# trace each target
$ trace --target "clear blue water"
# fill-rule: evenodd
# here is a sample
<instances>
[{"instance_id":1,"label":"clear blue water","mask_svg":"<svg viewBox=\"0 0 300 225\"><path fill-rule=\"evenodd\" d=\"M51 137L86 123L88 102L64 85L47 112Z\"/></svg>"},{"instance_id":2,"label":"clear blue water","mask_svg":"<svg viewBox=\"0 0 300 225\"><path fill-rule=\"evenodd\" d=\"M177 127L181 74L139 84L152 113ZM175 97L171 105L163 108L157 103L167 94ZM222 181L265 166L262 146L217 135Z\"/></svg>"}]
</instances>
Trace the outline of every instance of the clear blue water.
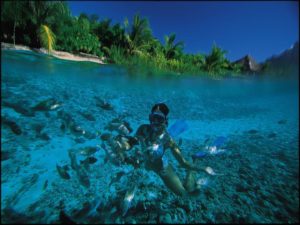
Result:
<instances>
[{"instance_id":1,"label":"clear blue water","mask_svg":"<svg viewBox=\"0 0 300 225\"><path fill-rule=\"evenodd\" d=\"M168 222L177 223L208 223L212 222L239 223L245 222L282 223L290 223L299 222L299 91L298 78L285 79L255 78L242 79L210 80L192 77L139 78L138 74L129 74L125 68L109 65L102 65L86 62L73 62L24 51L10 51L2 50L1 72L2 76L1 91L2 96L1 107L1 222L13 222L17 221L51 223L59 221L59 214L63 209L72 219L85 223L126 223ZM200 166L213 168L215 172L224 175L214 176L199 172L197 176L208 181L198 195L185 198L176 196L166 187L155 173L145 170L141 171L146 177L142 186L138 188L128 213L123 218L119 210L120 202L130 181L125 175L109 186L114 175L121 171L128 173L134 169L130 165L116 165L104 159L105 153L100 149L93 155L97 160L86 173L91 183L89 187L81 185L72 169L69 169L70 179L63 179L56 170L56 165L71 165L67 150L100 145L102 141L99 136L110 121L120 115L126 115L126 119L135 132L139 125L148 122L148 115L153 104L164 100L170 109L169 125L179 119L185 119L189 126L189 130L181 134L181 151L187 160L192 161L191 155L201 150L205 150L205 146L220 136L227 137L224 146L225 154L208 156L194 161ZM88 137L66 132L61 129L62 120L59 116L60 111L68 113L79 126L92 135ZM60 104L56 109L43 111L30 111L37 103L53 97ZM172 154L168 156L180 178L184 180L185 170L179 167ZM106 110L97 105L97 98L106 100L113 106L113 110ZM84 203L92 205L94 211L86 209L82 215L74 218L72 212L84 208Z\"/></svg>"}]
</instances>

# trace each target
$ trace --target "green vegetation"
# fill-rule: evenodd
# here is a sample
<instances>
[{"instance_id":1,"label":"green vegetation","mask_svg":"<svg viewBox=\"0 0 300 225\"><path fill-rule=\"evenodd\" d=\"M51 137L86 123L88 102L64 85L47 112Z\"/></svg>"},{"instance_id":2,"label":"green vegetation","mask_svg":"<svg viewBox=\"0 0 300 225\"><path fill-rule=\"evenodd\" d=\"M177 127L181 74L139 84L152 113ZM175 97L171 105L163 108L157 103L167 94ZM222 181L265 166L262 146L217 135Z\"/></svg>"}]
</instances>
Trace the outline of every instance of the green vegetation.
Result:
<instances>
[{"instance_id":1,"label":"green vegetation","mask_svg":"<svg viewBox=\"0 0 300 225\"><path fill-rule=\"evenodd\" d=\"M126 18L123 24L116 24L112 25L110 19L99 20L99 18L96 14L88 15L83 13L78 17L72 16L66 2L60 1L1 1L1 41L17 44L22 44L37 48L43 47L47 49L49 53L54 49L75 53L81 52L96 55L100 57L104 56L107 62L128 66L129 70L141 74L163 74L167 73L204 75L217 78L241 73L241 69L238 65L234 65L225 57L226 51L214 44L209 54L185 54L183 41L176 41L176 34L172 33L168 36L165 36L165 43L161 43L158 39L153 36L148 20L139 16L141 15L135 15L131 24Z\"/></svg>"}]
</instances>

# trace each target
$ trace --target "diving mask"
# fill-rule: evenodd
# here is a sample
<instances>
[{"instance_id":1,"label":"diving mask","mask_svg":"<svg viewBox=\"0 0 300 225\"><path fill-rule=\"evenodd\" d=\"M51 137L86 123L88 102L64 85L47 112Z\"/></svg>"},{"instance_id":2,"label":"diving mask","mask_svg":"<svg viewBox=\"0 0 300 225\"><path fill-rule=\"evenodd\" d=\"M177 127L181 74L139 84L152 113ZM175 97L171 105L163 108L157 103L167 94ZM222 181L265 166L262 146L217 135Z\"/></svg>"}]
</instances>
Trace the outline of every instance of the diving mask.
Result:
<instances>
[{"instance_id":1,"label":"diving mask","mask_svg":"<svg viewBox=\"0 0 300 225\"><path fill-rule=\"evenodd\" d=\"M149 119L151 124L162 124L167 123L167 119L166 117L163 113L159 111L156 111L154 112L149 115Z\"/></svg>"}]
</instances>

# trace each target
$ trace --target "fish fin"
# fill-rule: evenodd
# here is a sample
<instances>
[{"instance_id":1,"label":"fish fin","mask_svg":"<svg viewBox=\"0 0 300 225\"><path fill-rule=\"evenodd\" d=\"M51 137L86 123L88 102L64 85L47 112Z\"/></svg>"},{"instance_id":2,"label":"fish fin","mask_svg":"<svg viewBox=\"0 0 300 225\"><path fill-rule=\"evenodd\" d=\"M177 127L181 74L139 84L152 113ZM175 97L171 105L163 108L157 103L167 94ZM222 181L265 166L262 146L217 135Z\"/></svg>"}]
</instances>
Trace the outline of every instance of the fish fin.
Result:
<instances>
[{"instance_id":1,"label":"fish fin","mask_svg":"<svg viewBox=\"0 0 300 225\"><path fill-rule=\"evenodd\" d=\"M172 138L174 138L178 136L182 133L189 129L188 125L185 120L177 120L168 130L168 131Z\"/></svg>"},{"instance_id":2,"label":"fish fin","mask_svg":"<svg viewBox=\"0 0 300 225\"><path fill-rule=\"evenodd\" d=\"M213 143L212 147L213 146L216 146L218 148L226 142L227 138L223 136L218 136L220 137L217 137Z\"/></svg>"}]
</instances>

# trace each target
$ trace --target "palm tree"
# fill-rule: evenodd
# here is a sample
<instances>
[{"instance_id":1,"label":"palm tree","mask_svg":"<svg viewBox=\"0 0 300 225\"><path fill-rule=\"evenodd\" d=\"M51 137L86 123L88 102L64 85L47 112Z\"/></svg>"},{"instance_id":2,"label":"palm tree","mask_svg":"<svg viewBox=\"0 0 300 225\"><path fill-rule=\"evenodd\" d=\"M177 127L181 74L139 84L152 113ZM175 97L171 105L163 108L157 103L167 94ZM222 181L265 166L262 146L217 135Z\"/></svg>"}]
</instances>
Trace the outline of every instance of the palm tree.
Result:
<instances>
[{"instance_id":1,"label":"palm tree","mask_svg":"<svg viewBox=\"0 0 300 225\"><path fill-rule=\"evenodd\" d=\"M42 1L38 0L36 1L30 1L28 2L29 6L29 12L31 15L31 21L39 27L41 24L46 23L50 23L54 21L58 15L65 13L67 10L66 4L61 1Z\"/></svg>"},{"instance_id":2,"label":"palm tree","mask_svg":"<svg viewBox=\"0 0 300 225\"><path fill-rule=\"evenodd\" d=\"M39 32L39 37L43 47L47 49L48 51L48 55L54 49L55 43L55 36L51 30L47 25L41 25Z\"/></svg>"},{"instance_id":3,"label":"palm tree","mask_svg":"<svg viewBox=\"0 0 300 225\"><path fill-rule=\"evenodd\" d=\"M149 47L148 51L151 56L155 57L160 54L164 52L163 51L164 48L160 42L157 38L154 38L149 41L148 40Z\"/></svg>"},{"instance_id":4,"label":"palm tree","mask_svg":"<svg viewBox=\"0 0 300 225\"><path fill-rule=\"evenodd\" d=\"M101 43L101 50L104 51L106 51L103 49L109 48L113 45L113 41L114 41L112 33L111 26L110 28L111 19L105 19L99 23L94 27L93 31L99 39L99 40Z\"/></svg>"},{"instance_id":5,"label":"palm tree","mask_svg":"<svg viewBox=\"0 0 300 225\"><path fill-rule=\"evenodd\" d=\"M31 22L35 28L36 30L36 34L38 34L39 33L42 28L41 27L42 24L50 24L54 23L61 14L67 13L67 9L66 4L61 1L42 1L39 0L35 1L28 1L28 10L26 11L29 15L27 16L29 17ZM37 35L36 42L38 42L35 44L39 45L39 35Z\"/></svg>"},{"instance_id":6,"label":"palm tree","mask_svg":"<svg viewBox=\"0 0 300 225\"><path fill-rule=\"evenodd\" d=\"M119 24L115 24L112 28L111 30L112 32L112 45L119 45L119 46L124 48L126 44L125 31L123 27L118 23Z\"/></svg>"},{"instance_id":7,"label":"palm tree","mask_svg":"<svg viewBox=\"0 0 300 225\"><path fill-rule=\"evenodd\" d=\"M129 24L127 19L124 20L125 30L127 27L127 32L125 35L127 43L127 50L129 55L138 54L144 54L144 53L149 47L149 43L148 43L152 38L152 32L150 28L149 29L149 24L147 19L141 19L139 15L135 15L133 21L133 25L132 23L131 29L128 29L128 24Z\"/></svg>"},{"instance_id":8,"label":"palm tree","mask_svg":"<svg viewBox=\"0 0 300 225\"><path fill-rule=\"evenodd\" d=\"M228 68L230 62L225 58L225 54L228 52L220 48L214 43L210 54L205 56L205 61L203 67L209 74L220 74L225 71L223 70Z\"/></svg>"},{"instance_id":9,"label":"palm tree","mask_svg":"<svg viewBox=\"0 0 300 225\"><path fill-rule=\"evenodd\" d=\"M176 44L174 43L176 36L177 35L173 33L169 35L171 36L165 36L165 40L164 53L166 58L168 59L172 59L181 54L183 50L184 44L182 41L176 43Z\"/></svg>"}]
</instances>

